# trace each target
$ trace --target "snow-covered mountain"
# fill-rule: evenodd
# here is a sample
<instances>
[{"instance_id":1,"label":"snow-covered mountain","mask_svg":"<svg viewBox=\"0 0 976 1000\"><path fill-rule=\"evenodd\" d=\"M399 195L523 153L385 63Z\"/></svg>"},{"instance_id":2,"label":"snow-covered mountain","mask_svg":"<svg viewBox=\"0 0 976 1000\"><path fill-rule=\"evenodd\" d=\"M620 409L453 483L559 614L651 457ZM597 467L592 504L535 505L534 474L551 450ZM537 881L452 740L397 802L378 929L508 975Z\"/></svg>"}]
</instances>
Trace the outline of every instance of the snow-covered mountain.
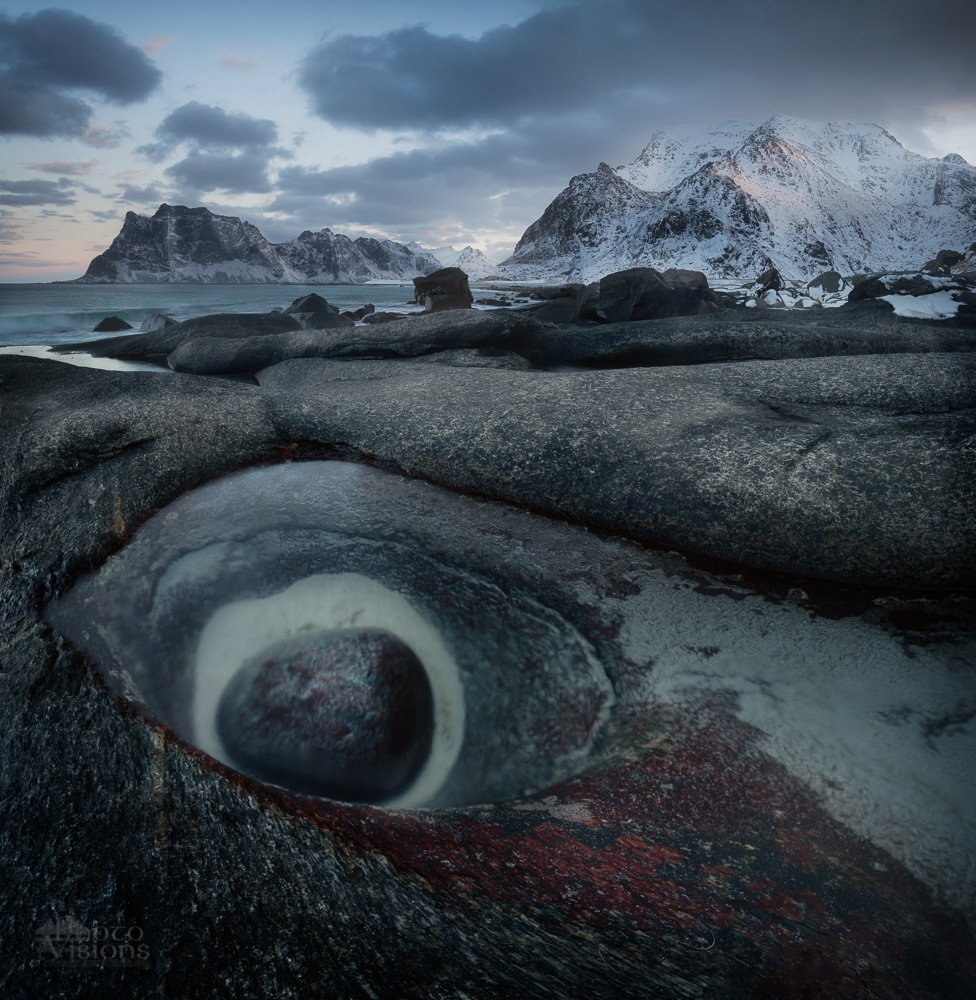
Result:
<instances>
[{"instance_id":1,"label":"snow-covered mountain","mask_svg":"<svg viewBox=\"0 0 976 1000\"><path fill-rule=\"evenodd\" d=\"M788 276L811 277L830 269L846 273L912 269L944 248L964 248L976 240L976 168L955 153L937 160L908 151L882 127L871 124L814 123L777 116L765 122L733 122L710 129L683 127L657 131L634 162L613 168L602 162L595 172L576 176L526 231L511 257L497 267L498 273L515 279L592 280L610 272L634 266L691 268L715 277L752 276L773 265Z\"/></svg>"},{"instance_id":2,"label":"snow-covered mountain","mask_svg":"<svg viewBox=\"0 0 976 1000\"><path fill-rule=\"evenodd\" d=\"M459 267L471 278L479 278L493 273L494 267L483 252L469 245L458 251L452 246L440 247L426 250L415 243L411 243L407 246L418 251L428 253L435 257L445 267Z\"/></svg>"},{"instance_id":3,"label":"snow-covered mountain","mask_svg":"<svg viewBox=\"0 0 976 1000\"><path fill-rule=\"evenodd\" d=\"M94 258L79 283L164 283L168 282L353 284L374 280L401 280L432 272L442 266L439 260L425 251L416 251L394 241L365 238L353 239L326 229L314 233L307 231L288 243L271 244L254 225L233 217L216 215L207 209L162 204L151 218L127 212L122 229L107 251Z\"/></svg>"}]
</instances>

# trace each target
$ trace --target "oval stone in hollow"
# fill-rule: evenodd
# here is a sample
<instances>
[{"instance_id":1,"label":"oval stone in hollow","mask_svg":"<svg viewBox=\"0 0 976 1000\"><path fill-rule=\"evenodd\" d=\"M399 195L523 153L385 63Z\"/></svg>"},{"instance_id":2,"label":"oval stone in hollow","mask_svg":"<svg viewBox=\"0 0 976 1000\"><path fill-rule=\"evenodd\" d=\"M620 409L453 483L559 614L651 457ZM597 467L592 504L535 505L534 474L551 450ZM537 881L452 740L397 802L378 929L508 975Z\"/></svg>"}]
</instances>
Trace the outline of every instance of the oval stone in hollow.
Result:
<instances>
[{"instance_id":1,"label":"oval stone in hollow","mask_svg":"<svg viewBox=\"0 0 976 1000\"><path fill-rule=\"evenodd\" d=\"M217 710L217 730L227 750L242 770L262 779L301 793L352 801L381 802L405 791L428 757L433 733L433 700L427 674L414 652L392 632L375 628L356 628L303 634L284 640L245 662L224 691Z\"/></svg>"}]
</instances>

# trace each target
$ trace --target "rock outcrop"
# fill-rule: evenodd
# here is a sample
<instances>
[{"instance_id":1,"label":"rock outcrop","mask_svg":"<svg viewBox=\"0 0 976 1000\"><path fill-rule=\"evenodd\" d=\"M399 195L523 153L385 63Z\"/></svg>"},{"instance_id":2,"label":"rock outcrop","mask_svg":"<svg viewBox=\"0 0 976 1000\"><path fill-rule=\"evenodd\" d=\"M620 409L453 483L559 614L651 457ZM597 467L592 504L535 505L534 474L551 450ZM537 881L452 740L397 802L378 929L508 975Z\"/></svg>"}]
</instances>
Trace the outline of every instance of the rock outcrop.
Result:
<instances>
[{"instance_id":1,"label":"rock outcrop","mask_svg":"<svg viewBox=\"0 0 976 1000\"><path fill-rule=\"evenodd\" d=\"M425 276L413 278L416 301L428 312L472 308L473 298L469 286L467 273L456 267L449 267L437 270Z\"/></svg>"}]
</instances>

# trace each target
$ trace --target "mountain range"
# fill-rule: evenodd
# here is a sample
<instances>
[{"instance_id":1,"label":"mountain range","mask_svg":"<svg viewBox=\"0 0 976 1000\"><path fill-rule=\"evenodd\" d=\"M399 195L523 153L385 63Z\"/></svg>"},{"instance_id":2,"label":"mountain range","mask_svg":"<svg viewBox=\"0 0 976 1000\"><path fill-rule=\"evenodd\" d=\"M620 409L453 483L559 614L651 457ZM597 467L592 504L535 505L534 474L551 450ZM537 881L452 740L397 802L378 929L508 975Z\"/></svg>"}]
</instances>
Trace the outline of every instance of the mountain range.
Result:
<instances>
[{"instance_id":1,"label":"mountain range","mask_svg":"<svg viewBox=\"0 0 976 1000\"><path fill-rule=\"evenodd\" d=\"M943 248L964 248L976 240L976 169L955 153L936 160L907 150L886 130L874 124L814 123L781 116L762 122L732 122L713 128L678 127L656 132L635 161L614 168L602 162L596 170L573 178L521 237L512 255L495 269L499 275L519 280L592 280L607 273L635 266L696 269L715 277L754 276L772 265L787 275L809 278L828 270L852 273L916 268Z\"/></svg>"},{"instance_id":2,"label":"mountain range","mask_svg":"<svg viewBox=\"0 0 976 1000\"><path fill-rule=\"evenodd\" d=\"M290 242L273 244L253 225L236 217L217 215L207 209L162 204L151 218L127 212L121 231L106 251L93 259L80 283L156 283L179 282L339 284L405 280L452 265L471 266L470 274L485 274L490 266L482 253L468 246L460 252L449 246L432 253L415 243L404 245L387 239L353 238L327 230L306 231Z\"/></svg>"}]
</instances>

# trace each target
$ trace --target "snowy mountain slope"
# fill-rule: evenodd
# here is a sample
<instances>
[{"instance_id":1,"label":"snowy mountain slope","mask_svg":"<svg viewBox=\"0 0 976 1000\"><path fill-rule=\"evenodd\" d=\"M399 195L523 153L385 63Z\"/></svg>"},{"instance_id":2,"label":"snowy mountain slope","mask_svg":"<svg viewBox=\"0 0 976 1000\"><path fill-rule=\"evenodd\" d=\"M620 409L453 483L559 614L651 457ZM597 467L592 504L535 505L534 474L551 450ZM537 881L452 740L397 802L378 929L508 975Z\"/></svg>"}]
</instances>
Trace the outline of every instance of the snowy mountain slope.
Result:
<instances>
[{"instance_id":1,"label":"snowy mountain slope","mask_svg":"<svg viewBox=\"0 0 976 1000\"><path fill-rule=\"evenodd\" d=\"M867 124L812 123L779 116L762 123L733 122L711 129L677 128L656 132L634 162L614 168L602 163L595 172L574 177L523 236L511 257L499 266L499 273L517 279L590 280L610 271L636 266L693 268L717 277L755 274L771 265L796 277L811 277L830 268L846 273L914 268L944 247L967 247L976 236L976 169L956 154L933 160L904 149L883 127Z\"/></svg>"},{"instance_id":2,"label":"snowy mountain slope","mask_svg":"<svg viewBox=\"0 0 976 1000\"><path fill-rule=\"evenodd\" d=\"M429 273L441 266L436 257L392 241L367 238L351 239L326 228L316 233L307 231L288 243L271 244L256 227L237 218L216 215L205 208L190 208L163 204L151 218L128 212L121 231L107 250L92 260L84 276L76 280L86 283L155 283L180 282L249 283L359 283L371 280L399 280Z\"/></svg>"},{"instance_id":3,"label":"snowy mountain slope","mask_svg":"<svg viewBox=\"0 0 976 1000\"><path fill-rule=\"evenodd\" d=\"M415 242L410 242L407 247L419 253L428 253L438 261L441 267L460 267L470 278L480 278L493 272L494 266L483 252L469 245L460 250L452 246L425 249Z\"/></svg>"}]
</instances>

